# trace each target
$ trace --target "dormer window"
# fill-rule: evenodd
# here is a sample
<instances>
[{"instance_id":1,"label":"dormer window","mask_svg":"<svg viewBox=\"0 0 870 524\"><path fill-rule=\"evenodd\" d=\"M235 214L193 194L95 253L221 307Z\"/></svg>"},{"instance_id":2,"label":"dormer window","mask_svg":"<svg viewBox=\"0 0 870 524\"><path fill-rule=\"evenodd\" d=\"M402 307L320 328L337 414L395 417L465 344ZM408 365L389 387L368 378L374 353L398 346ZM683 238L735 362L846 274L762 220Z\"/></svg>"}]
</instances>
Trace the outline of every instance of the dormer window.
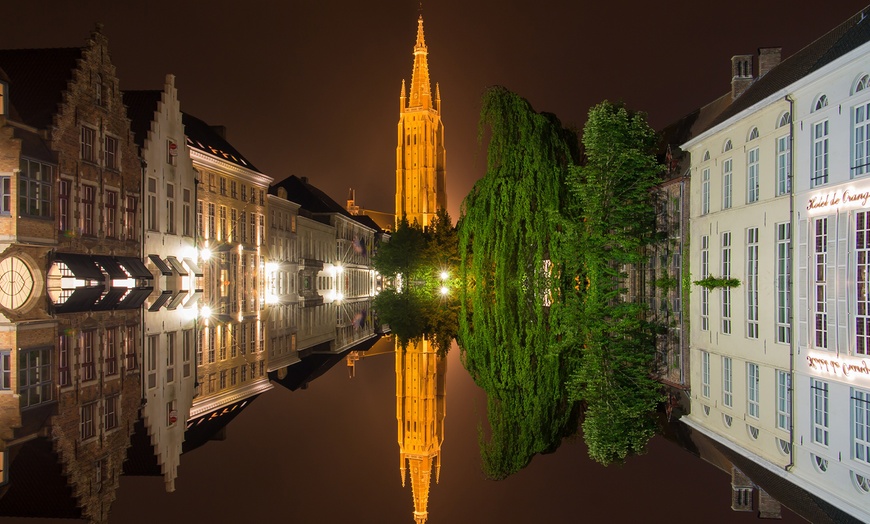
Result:
<instances>
[{"instance_id":1,"label":"dormer window","mask_svg":"<svg viewBox=\"0 0 870 524\"><path fill-rule=\"evenodd\" d=\"M777 127L783 127L790 124L791 122L791 117L789 112L785 112L781 117L779 120Z\"/></svg>"},{"instance_id":2,"label":"dormer window","mask_svg":"<svg viewBox=\"0 0 870 524\"><path fill-rule=\"evenodd\" d=\"M710 155L709 151L705 151L704 155L703 156L703 161L705 162L710 160Z\"/></svg>"},{"instance_id":3,"label":"dormer window","mask_svg":"<svg viewBox=\"0 0 870 524\"><path fill-rule=\"evenodd\" d=\"M732 150L732 143L730 139L728 140L726 140L726 141L723 148L723 152L726 152Z\"/></svg>"},{"instance_id":4,"label":"dormer window","mask_svg":"<svg viewBox=\"0 0 870 524\"><path fill-rule=\"evenodd\" d=\"M813 111L817 111L822 109L828 106L828 100L826 95L822 94L817 99L816 103L815 103Z\"/></svg>"},{"instance_id":5,"label":"dormer window","mask_svg":"<svg viewBox=\"0 0 870 524\"><path fill-rule=\"evenodd\" d=\"M759 134L757 127L753 127L750 133L747 141L751 141L758 138Z\"/></svg>"}]
</instances>

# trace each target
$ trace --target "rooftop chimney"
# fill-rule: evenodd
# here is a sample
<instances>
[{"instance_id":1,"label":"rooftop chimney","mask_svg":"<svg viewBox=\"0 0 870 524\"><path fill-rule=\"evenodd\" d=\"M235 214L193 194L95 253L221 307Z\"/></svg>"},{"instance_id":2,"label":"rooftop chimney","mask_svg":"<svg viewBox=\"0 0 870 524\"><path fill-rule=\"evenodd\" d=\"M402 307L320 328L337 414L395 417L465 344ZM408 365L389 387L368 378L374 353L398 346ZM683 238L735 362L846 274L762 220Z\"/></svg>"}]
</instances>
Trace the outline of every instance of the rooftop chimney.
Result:
<instances>
[{"instance_id":1,"label":"rooftop chimney","mask_svg":"<svg viewBox=\"0 0 870 524\"><path fill-rule=\"evenodd\" d=\"M226 126L222 125L210 125L209 127L217 134L223 139L226 140Z\"/></svg>"},{"instance_id":2,"label":"rooftop chimney","mask_svg":"<svg viewBox=\"0 0 870 524\"><path fill-rule=\"evenodd\" d=\"M758 49L759 61L759 77L763 76L781 62L781 55L782 47L765 47Z\"/></svg>"},{"instance_id":3,"label":"rooftop chimney","mask_svg":"<svg viewBox=\"0 0 870 524\"><path fill-rule=\"evenodd\" d=\"M754 80L752 66L752 55L736 55L732 57L732 100L737 98L751 85Z\"/></svg>"},{"instance_id":4,"label":"rooftop chimney","mask_svg":"<svg viewBox=\"0 0 870 524\"><path fill-rule=\"evenodd\" d=\"M759 489L758 494L758 504L759 512L758 517L761 519L782 519L780 502L775 499L762 489Z\"/></svg>"}]
</instances>

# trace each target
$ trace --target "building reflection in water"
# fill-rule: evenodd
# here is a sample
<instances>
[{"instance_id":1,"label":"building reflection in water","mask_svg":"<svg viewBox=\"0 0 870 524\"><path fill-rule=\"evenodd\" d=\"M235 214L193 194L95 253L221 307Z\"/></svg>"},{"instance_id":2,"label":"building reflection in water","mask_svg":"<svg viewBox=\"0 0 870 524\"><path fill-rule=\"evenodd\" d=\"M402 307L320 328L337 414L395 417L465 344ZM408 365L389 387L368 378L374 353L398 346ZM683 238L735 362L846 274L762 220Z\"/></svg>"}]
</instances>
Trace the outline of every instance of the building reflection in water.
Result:
<instances>
[{"instance_id":1,"label":"building reflection in water","mask_svg":"<svg viewBox=\"0 0 870 524\"><path fill-rule=\"evenodd\" d=\"M364 351L379 338L369 309L375 288L370 256L383 231L367 217L354 217L305 179L291 177L275 185L226 140L225 130L182 112L173 75L167 75L162 90L122 92L99 25L81 48L0 51L0 369L0 516L83 518L92 522L106 522L121 474L162 476L167 491L173 491L182 454L224 434L227 423L276 382L291 389L303 387L353 350Z\"/></svg>"}]
</instances>

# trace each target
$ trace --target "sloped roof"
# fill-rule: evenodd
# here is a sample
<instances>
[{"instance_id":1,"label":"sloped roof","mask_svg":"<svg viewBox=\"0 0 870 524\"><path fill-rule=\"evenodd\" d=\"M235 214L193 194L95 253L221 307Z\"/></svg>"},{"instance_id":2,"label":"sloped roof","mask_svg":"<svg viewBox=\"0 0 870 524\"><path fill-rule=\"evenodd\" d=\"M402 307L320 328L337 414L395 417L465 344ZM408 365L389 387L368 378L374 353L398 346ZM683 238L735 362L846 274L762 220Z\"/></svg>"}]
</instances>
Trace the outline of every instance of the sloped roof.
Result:
<instances>
[{"instance_id":1,"label":"sloped roof","mask_svg":"<svg viewBox=\"0 0 870 524\"><path fill-rule=\"evenodd\" d=\"M140 148L144 147L144 142L151 127L151 123L154 118L154 114L157 109L157 104L161 99L162 91L158 90L142 90L138 91L123 91L123 101L127 108L127 114L131 121L131 127L134 134L135 141Z\"/></svg>"},{"instance_id":2,"label":"sloped roof","mask_svg":"<svg viewBox=\"0 0 870 524\"><path fill-rule=\"evenodd\" d=\"M78 519L82 514L65 476L51 442L45 438L38 438L11 448L11 455L9 467L9 485L0 498L0 515L12 517L67 518Z\"/></svg>"},{"instance_id":3,"label":"sloped roof","mask_svg":"<svg viewBox=\"0 0 870 524\"><path fill-rule=\"evenodd\" d=\"M188 145L193 149L201 151L247 169L261 172L252 164L213 127L202 120L183 112L183 122Z\"/></svg>"},{"instance_id":4,"label":"sloped roof","mask_svg":"<svg viewBox=\"0 0 870 524\"><path fill-rule=\"evenodd\" d=\"M767 73L754 81L752 85L715 119L704 130L711 128L819 69L860 46L870 41L870 20L866 20L868 7L861 11L782 62Z\"/></svg>"},{"instance_id":5,"label":"sloped roof","mask_svg":"<svg viewBox=\"0 0 870 524\"><path fill-rule=\"evenodd\" d=\"M47 49L30 49L0 50L0 66L9 78L9 93L10 113L12 118L33 127L41 129L49 127L61 101L63 94L72 78L72 72L82 54L81 48L49 48Z\"/></svg>"},{"instance_id":6,"label":"sloped roof","mask_svg":"<svg viewBox=\"0 0 870 524\"><path fill-rule=\"evenodd\" d=\"M277 194L277 190L280 186L287 191L288 199L301 205L302 209L314 213L338 213L350 218L354 218L346 209L321 190L308 182L309 181L292 175L269 187L269 194Z\"/></svg>"}]
</instances>

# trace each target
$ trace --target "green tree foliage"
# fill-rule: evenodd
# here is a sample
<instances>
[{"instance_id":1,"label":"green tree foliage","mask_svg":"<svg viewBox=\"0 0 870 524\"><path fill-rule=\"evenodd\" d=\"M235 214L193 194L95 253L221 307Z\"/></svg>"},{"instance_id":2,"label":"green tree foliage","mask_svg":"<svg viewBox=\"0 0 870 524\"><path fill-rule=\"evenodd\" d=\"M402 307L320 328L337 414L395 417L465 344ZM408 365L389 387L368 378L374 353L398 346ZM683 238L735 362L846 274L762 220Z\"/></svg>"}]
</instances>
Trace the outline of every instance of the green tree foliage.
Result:
<instances>
[{"instance_id":1,"label":"green tree foliage","mask_svg":"<svg viewBox=\"0 0 870 524\"><path fill-rule=\"evenodd\" d=\"M464 365L478 385L488 393L489 436L481 429L481 449L485 475L495 479L503 478L525 466L535 454L556 450L563 437L575 431L577 404L569 400L564 384L571 370L571 361L551 324L544 298L552 295L552 272L545 268L544 260L549 260L556 232L563 229L561 208L565 195L565 180L569 165L576 157L577 135L563 128L553 115L535 112L527 101L503 88L495 86L484 94L480 122L481 138L489 132L488 166L486 175L478 181L463 203L463 214L459 226L459 247L461 274L465 282L459 325L459 337Z\"/></svg>"},{"instance_id":2,"label":"green tree foliage","mask_svg":"<svg viewBox=\"0 0 870 524\"><path fill-rule=\"evenodd\" d=\"M402 345L425 336L430 338L441 353L445 355L452 341L456 337L459 306L455 298L458 285L457 275L458 271L457 232L448 213L444 210L439 210L434 221L425 230L416 223L410 224L403 218L388 242L382 244L374 258L373 265L381 274L390 278L401 279L401 291L386 289L375 298L373 306L381 321L390 325L392 333L397 336ZM441 293L441 287L447 287L449 291L446 296ZM443 272L449 276L446 280L441 277Z\"/></svg>"},{"instance_id":3,"label":"green tree foliage","mask_svg":"<svg viewBox=\"0 0 870 524\"><path fill-rule=\"evenodd\" d=\"M604 102L591 109L583 135L586 163L581 167L573 167L568 178L568 187L576 199L570 242L579 255L581 280L574 294L578 307L573 309L578 329L574 342L581 345L581 362L567 383L571 398L583 400L587 407L583 424L584 436L591 457L603 464L624 460L629 453L641 453L656 429L651 416L662 397L659 385L653 378L652 371L655 348L655 327L646 321L642 304L625 302L625 265L640 263L645 256L642 248L653 240L654 211L651 205L650 193L662 171L653 154L657 135L648 125L643 114L631 112L621 105Z\"/></svg>"},{"instance_id":4,"label":"green tree foliage","mask_svg":"<svg viewBox=\"0 0 870 524\"><path fill-rule=\"evenodd\" d=\"M402 217L395 231L391 234L388 242L382 243L373 259L373 266L381 274L390 278L396 277L398 274L409 275L416 271L422 262L422 254L425 247L424 233L421 227L416 221L412 224L408 222L406 217Z\"/></svg>"}]
</instances>

